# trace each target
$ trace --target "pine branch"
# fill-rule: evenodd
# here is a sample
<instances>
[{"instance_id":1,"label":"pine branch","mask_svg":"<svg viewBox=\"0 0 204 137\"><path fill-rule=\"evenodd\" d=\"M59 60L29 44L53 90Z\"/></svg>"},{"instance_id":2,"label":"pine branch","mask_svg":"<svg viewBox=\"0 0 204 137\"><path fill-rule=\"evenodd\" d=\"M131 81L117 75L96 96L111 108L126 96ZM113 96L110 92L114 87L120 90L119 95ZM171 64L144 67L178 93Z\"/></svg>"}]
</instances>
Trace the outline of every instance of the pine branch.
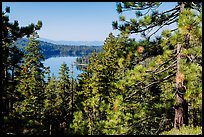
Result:
<instances>
[{"instance_id":1,"label":"pine branch","mask_svg":"<svg viewBox=\"0 0 204 137\"><path fill-rule=\"evenodd\" d=\"M167 25L169 25L177 21L179 19L175 19L178 17L176 15L172 20L174 21L172 21L168 23L167 22L163 24L155 31L150 35L149 34L149 38L156 33L163 27ZM174 18L175 20L173 20Z\"/></svg>"},{"instance_id":2,"label":"pine branch","mask_svg":"<svg viewBox=\"0 0 204 137\"><path fill-rule=\"evenodd\" d=\"M156 74L162 73L163 72L171 68L176 66L176 61L177 63L176 59L173 63L166 68L155 73Z\"/></svg>"},{"instance_id":3,"label":"pine branch","mask_svg":"<svg viewBox=\"0 0 204 137\"><path fill-rule=\"evenodd\" d=\"M155 84L157 84L166 80L167 80L176 75L176 72L172 74L167 76L164 78L157 81L153 82L141 89L142 90L147 88ZM135 92L129 95L129 96L124 99L125 100L129 99L130 98L136 94L138 92Z\"/></svg>"},{"instance_id":4,"label":"pine branch","mask_svg":"<svg viewBox=\"0 0 204 137\"><path fill-rule=\"evenodd\" d=\"M164 81L167 80L172 77L175 76L176 73L172 73L174 74L169 75L162 79L157 81L153 82L145 87L141 89L145 89L153 85Z\"/></svg>"},{"instance_id":5,"label":"pine branch","mask_svg":"<svg viewBox=\"0 0 204 137\"><path fill-rule=\"evenodd\" d=\"M171 32L178 30L178 28L174 28L176 29L172 29Z\"/></svg>"},{"instance_id":6,"label":"pine branch","mask_svg":"<svg viewBox=\"0 0 204 137\"><path fill-rule=\"evenodd\" d=\"M156 14L155 16L156 16L168 13L173 11L176 10L176 12L179 11L180 7L178 4L176 7L167 11L160 13Z\"/></svg>"},{"instance_id":7,"label":"pine branch","mask_svg":"<svg viewBox=\"0 0 204 137\"><path fill-rule=\"evenodd\" d=\"M154 6L148 6L143 8L142 7L139 9L135 7L126 8L126 9L122 11L124 12L125 11L138 10L145 10L150 8ZM124 8L124 7L123 6L123 8Z\"/></svg>"},{"instance_id":8,"label":"pine branch","mask_svg":"<svg viewBox=\"0 0 204 137\"><path fill-rule=\"evenodd\" d=\"M179 14L178 12L176 15L171 15L171 16L165 23L161 25L157 31L161 29L162 27L166 25L171 25L169 24L173 23L177 21L176 17L177 18ZM153 28L157 26L158 26L158 19L156 22L149 26L144 29L139 30L135 31L131 31L130 34L144 32L147 30L151 29L149 28ZM141 28L143 26L138 26L138 28ZM173 17L172 19L170 18ZM169 22L170 21L172 22Z\"/></svg>"},{"instance_id":9,"label":"pine branch","mask_svg":"<svg viewBox=\"0 0 204 137\"><path fill-rule=\"evenodd\" d=\"M146 13L143 14L143 16L147 14L148 13L150 13L148 12L152 9L150 7Z\"/></svg>"},{"instance_id":10,"label":"pine branch","mask_svg":"<svg viewBox=\"0 0 204 137\"><path fill-rule=\"evenodd\" d=\"M153 71L147 71L145 72L150 72L155 73L159 68L173 60L177 55L177 54L173 56L168 60L159 66Z\"/></svg>"}]
</instances>

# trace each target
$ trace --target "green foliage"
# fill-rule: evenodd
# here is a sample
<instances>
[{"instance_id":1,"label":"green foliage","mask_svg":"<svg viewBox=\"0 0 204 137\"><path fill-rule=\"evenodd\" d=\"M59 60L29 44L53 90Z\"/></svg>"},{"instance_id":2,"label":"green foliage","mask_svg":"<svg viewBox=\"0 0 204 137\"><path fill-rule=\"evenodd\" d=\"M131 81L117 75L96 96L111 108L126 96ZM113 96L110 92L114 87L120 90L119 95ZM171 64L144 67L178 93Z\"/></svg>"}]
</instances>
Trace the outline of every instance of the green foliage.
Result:
<instances>
[{"instance_id":1,"label":"green foliage","mask_svg":"<svg viewBox=\"0 0 204 137\"><path fill-rule=\"evenodd\" d=\"M74 112L73 107L75 106L72 106L74 102L73 102L71 84L75 84L70 82L69 73L69 69L65 63L63 63L60 68L59 73L58 80L55 79L57 78L53 75L51 79L49 80L45 90L46 94L45 105L45 113L44 117L46 118L44 122L45 125L51 128L47 128L47 132L49 135L62 134L62 135L66 134L70 134L70 130L69 126L71 122L72 124L72 115Z\"/></svg>"},{"instance_id":2,"label":"green foliage","mask_svg":"<svg viewBox=\"0 0 204 137\"><path fill-rule=\"evenodd\" d=\"M40 42L36 40L36 33L30 33L41 28L42 22L39 21L37 25L31 24L26 28L22 28L21 32L26 35L31 36L29 43L26 47L22 54L13 42L19 37L13 32L9 28L11 25L16 32L20 29L17 22L8 24L9 19L5 14L9 9L2 13L4 26L6 26L2 32L3 36L3 49L5 53L3 57L4 68L2 72L6 72L3 76L4 80L4 101L13 99L12 103L9 107L9 115L4 116L4 126L5 132L12 131L18 134L55 135L85 134L92 135L125 135L132 134L140 135L181 134L201 134L202 123L202 31L202 12L200 3L186 2L179 3L172 9L160 13L155 9L162 5L162 2L123 2L117 4L117 11L121 14L120 19L123 23L113 22L113 26L121 31L120 35L116 37L110 32L104 43L102 52L94 52L86 61L82 58L78 58L78 63L87 63L77 82L73 80L73 72L69 75L70 70L64 62L60 67L58 81L54 75L51 78L49 68L45 68L41 62L43 60L42 51L39 46ZM180 72L185 75L183 83L186 88L186 94L183 96L188 103L189 126L185 127L183 126L178 130L173 128L175 112L173 107L176 103L175 99L176 85L175 87L176 63L180 65ZM178 29L172 30L167 29L162 32L161 36L151 41L149 39L153 33L149 33L157 27L161 28L174 22L178 22ZM130 39L128 33L141 33L146 39L137 41L134 39ZM136 17L128 20L122 13L129 10L136 12ZM180 59L177 63L177 55L176 51L177 44L181 44ZM8 86L10 76L15 81L17 86ZM20 73L14 78L14 74L7 74L8 70L15 70ZM67 49L64 45L62 51L58 46L57 50L64 55ZM46 72L48 76L47 84L44 80ZM8 39L8 31L13 35Z\"/></svg>"},{"instance_id":3,"label":"green foliage","mask_svg":"<svg viewBox=\"0 0 204 137\"><path fill-rule=\"evenodd\" d=\"M111 104L108 105L106 111L107 119L103 121L104 123L103 133L107 135L124 135L128 133L129 127L128 120L130 119L132 115L129 113L124 114L124 106L122 96L116 96L115 100L114 100L113 104L109 105Z\"/></svg>"},{"instance_id":4,"label":"green foliage","mask_svg":"<svg viewBox=\"0 0 204 137\"><path fill-rule=\"evenodd\" d=\"M74 84L73 81L71 82L69 76L69 67L68 69L67 64L63 63L61 66L58 79L57 87L57 91L59 95L58 101L61 100L60 107L61 108L59 108L62 114L62 116L61 114L62 120L60 122L65 124L67 129L68 126L69 128L69 125L72 121L72 116L74 109L73 111L74 106L73 105L74 101L73 94L74 91L71 88L71 84L73 84ZM65 132L67 132L66 130Z\"/></svg>"},{"instance_id":5,"label":"green foliage","mask_svg":"<svg viewBox=\"0 0 204 137\"><path fill-rule=\"evenodd\" d=\"M149 38L152 36L164 26L173 24L173 23L177 22L178 18L179 18L180 8L181 3L180 3L171 9L167 9L167 10L163 12L159 12L157 9L163 5L163 2L118 2L116 6L117 6L117 11L120 15L120 21L123 23L119 24L117 21L113 21L112 25L114 29L117 29L121 31L124 31L130 34L135 33L140 33L142 37ZM199 5L202 3L185 2L186 7L184 8L190 8L195 10L200 11L202 6ZM133 18L127 19L126 19L124 15L121 15L126 12L128 12L127 11L136 13L135 14L137 19L137 21L132 22Z\"/></svg>"},{"instance_id":6,"label":"green foliage","mask_svg":"<svg viewBox=\"0 0 204 137\"><path fill-rule=\"evenodd\" d=\"M101 121L106 120L106 107L109 107L104 104L111 103L113 100L113 96L117 95L114 83L119 79L121 78L122 69L117 69L119 68L118 63L119 57L123 58L121 57L127 56L127 51L123 50L124 48L123 44L125 44L126 38L124 37L120 39L121 38L115 38L111 33L107 39L106 38L105 44L103 48L104 52L97 54L99 55L93 54L90 59L90 63L87 67L87 73L82 74L82 77L83 76L81 80L84 84L83 83L81 89L83 91L79 94L83 95L83 97L81 101L83 103L78 108L83 112L86 125L87 133L88 134L104 134L102 130L104 126L104 122ZM77 118L76 116L75 119ZM75 129L76 131L76 126Z\"/></svg>"},{"instance_id":7,"label":"green foliage","mask_svg":"<svg viewBox=\"0 0 204 137\"><path fill-rule=\"evenodd\" d=\"M14 115L13 114L13 104L17 102L18 102L20 93L16 91L15 87L20 82L14 77L19 77L20 73L20 67L23 56L24 53L18 49L14 43L18 38L21 38L25 36L29 36L34 32L37 30L32 26L37 26L33 24L31 24L23 27L19 26L19 24L17 20L13 22L10 22L9 18L8 13L10 13L10 7L6 7L5 11L2 11L2 63L2 69L1 73L2 83L2 110L3 114L2 117L4 119L5 116L9 116L9 119L11 119L15 121L14 123L6 123L6 122L2 120L3 121L3 125L7 125L12 129L13 128L19 129L18 125L21 125L18 121L18 116ZM8 129L4 129L5 126L3 126L2 132L3 131L2 135L9 131L6 130ZM40 27L41 29L42 24L38 28L39 31Z\"/></svg>"},{"instance_id":8,"label":"green foliage","mask_svg":"<svg viewBox=\"0 0 204 137\"><path fill-rule=\"evenodd\" d=\"M86 132L85 123L85 119L84 119L81 111L77 111L75 112L74 113L74 117L73 124L70 125L70 127L74 130L73 133L79 135L81 135L86 134L87 130Z\"/></svg>"},{"instance_id":9,"label":"green foliage","mask_svg":"<svg viewBox=\"0 0 204 137\"><path fill-rule=\"evenodd\" d=\"M89 113L88 117L87 126L88 134L96 134L101 133L100 129L97 133L97 128L93 127L94 123L100 127L103 127L102 133L107 134L158 134L164 131L171 129L174 118L174 109L173 111L175 88L175 82L174 78L176 71L175 67L176 59L176 45L179 41L183 45L182 54L187 53L189 57L195 51L200 52L201 50L200 44L194 44L194 47L189 48L185 48L184 35L180 30L181 26L180 25L178 31L173 32L170 30L166 30L162 32L162 37L153 41L145 40L137 42L133 40L127 39L126 34L122 32L120 37L115 37L110 34L106 40L103 48L103 52L90 58L90 63L88 67L90 75L88 75L81 80L87 83L83 85L82 92L87 91L83 93L88 95L84 105L87 104L91 110L95 110L93 114L98 114L97 106L90 108L92 105L86 101L97 103L98 99L95 100L91 99L92 95L96 96L100 96L107 104L103 112L105 111L106 116L104 120L99 120ZM197 106L202 106L198 102L202 100L200 95L201 79L201 71L198 61L200 57L195 60L195 66L193 62L189 62L183 58L180 62L181 70L188 77L190 76L188 83L184 83L191 87L186 87L190 91L185 96L189 103L189 104L193 104L193 98L198 100ZM125 107L119 107L123 108L123 112L119 111L116 113L110 109L114 106L114 97L121 94L124 98L123 103ZM196 119L190 120L190 124L197 122L197 126L200 122L200 114L201 108L197 107L195 105L189 108L189 113ZM142 21L140 19L141 24L148 25L152 19L147 14ZM190 43L198 42L201 36L199 35L193 35L198 38L195 40L191 39ZM128 120L129 124L125 124L125 119L127 113L130 116ZM195 95L191 99L186 96L192 96L191 91L193 91ZM196 27L193 28L199 30L198 22ZM91 112L86 108L85 113ZM186 52L191 49L191 54ZM161 16L164 20L167 16ZM188 66L194 66L193 68L185 67ZM125 20L122 16L120 20ZM99 107L104 105L99 103ZM122 121L121 127L119 126L121 121ZM197 20L197 16L193 18ZM113 71L115 75L111 75ZM118 128L114 128L116 124ZM135 20L130 21L135 23ZM193 114L193 108L195 112ZM192 87L193 82L195 82Z\"/></svg>"},{"instance_id":10,"label":"green foliage","mask_svg":"<svg viewBox=\"0 0 204 137\"><path fill-rule=\"evenodd\" d=\"M44 120L43 122L46 127L47 127L46 131L48 131L46 132L52 135L54 130L52 130L56 128L54 123L57 121L58 121L58 117L59 117L61 113L60 108L60 103L63 103L61 102L63 101L59 100L59 96L57 92L56 93L57 89L57 83L56 78L53 74L52 77L48 83L45 89L44 111L45 111L44 114ZM52 128L47 128L50 127L51 126Z\"/></svg>"},{"instance_id":11,"label":"green foliage","mask_svg":"<svg viewBox=\"0 0 204 137\"><path fill-rule=\"evenodd\" d=\"M17 114L21 115L22 119L27 120L25 121L29 122L28 119L34 121L39 125L43 124L42 123L43 112L44 106L43 100L45 99L44 88L44 67L42 63L40 62L43 60L43 56L40 54L40 50L38 46L38 42L36 41L34 37L33 37L29 39L31 40L26 48L27 55L26 53L25 56L24 61L22 64L21 68L22 68L20 77L16 78L19 80L19 84L16 88L16 91L21 94L20 95L19 97L21 101L14 104L14 109ZM32 126L28 126L30 125L28 123L27 130L32 130ZM36 132L43 132L40 128L35 131Z\"/></svg>"},{"instance_id":12,"label":"green foliage","mask_svg":"<svg viewBox=\"0 0 204 137\"><path fill-rule=\"evenodd\" d=\"M137 18L137 22L130 20L123 20L124 23L120 25L116 24L113 24L115 28L123 32L128 29L127 33L140 33L147 38L147 41L141 41L137 44L144 48L143 57L137 52L134 53L138 60L138 64L132 69L128 70L123 79L119 80L116 85L123 93L127 93L125 99L130 103L129 106L133 106L132 103L136 106L134 111L138 114L134 116L135 121L142 121L139 123L135 122L139 126L136 126L130 130L132 134L157 134L165 130L168 130L172 128L170 123L173 122L173 115L174 113L172 107L174 104L174 98L175 89L173 76L175 76L176 50L176 45L181 42L182 46L182 52L181 50L182 58L180 64L181 72L184 73L185 77L184 85L188 85L187 90L188 93L184 96L190 105L189 110L189 114L193 117L190 121L190 124L199 125L201 108L197 107L202 105L198 103L202 100L200 95L201 81L201 68L199 60L201 59L200 53L201 49L201 41L202 35L200 35L201 21L200 16L201 12L193 12L187 7L193 3L184 3L186 7L181 13L178 6L163 13L159 13L153 9L151 10L146 10L152 8L151 6L161 6L162 3L142 2L137 2L134 4L130 4L130 2L125 2L117 4L120 6L121 11L120 13L127 11L136 11L136 15L141 18ZM178 21L178 30L163 30L161 38L155 40L155 41L149 43L149 38L155 33L150 31L152 30L156 32L165 25L169 25ZM162 49L159 54L154 54L152 50L147 50L154 45L160 45ZM193 51L197 51L198 55L194 55ZM120 59L119 64L121 66L122 59ZM195 104L193 98L198 100ZM194 4L195 7L200 5L198 4ZM154 29L157 25L159 29ZM151 46L146 46L151 43ZM189 45L187 38L189 38ZM152 120L148 121L150 117ZM133 22L135 26L133 28ZM193 114L193 108L195 112Z\"/></svg>"}]
</instances>

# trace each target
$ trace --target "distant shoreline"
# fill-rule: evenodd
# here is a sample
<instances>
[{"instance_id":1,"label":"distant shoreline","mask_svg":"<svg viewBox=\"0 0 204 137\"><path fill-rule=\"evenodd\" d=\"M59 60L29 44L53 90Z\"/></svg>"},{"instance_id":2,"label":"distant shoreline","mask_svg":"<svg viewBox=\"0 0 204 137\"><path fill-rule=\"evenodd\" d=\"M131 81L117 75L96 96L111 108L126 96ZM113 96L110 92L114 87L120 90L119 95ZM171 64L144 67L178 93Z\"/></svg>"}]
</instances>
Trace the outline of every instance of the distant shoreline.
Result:
<instances>
[{"instance_id":1,"label":"distant shoreline","mask_svg":"<svg viewBox=\"0 0 204 137\"><path fill-rule=\"evenodd\" d=\"M103 51L102 46L95 46L77 45L58 45L51 43L43 41L37 40L39 41L39 45L43 55L44 55L44 58L47 59L51 57L65 57L69 56L74 57L76 56L81 57L89 55L95 52L97 53ZM16 43L14 43L19 49L24 50L29 41L28 39L24 38L20 39L18 39Z\"/></svg>"}]
</instances>

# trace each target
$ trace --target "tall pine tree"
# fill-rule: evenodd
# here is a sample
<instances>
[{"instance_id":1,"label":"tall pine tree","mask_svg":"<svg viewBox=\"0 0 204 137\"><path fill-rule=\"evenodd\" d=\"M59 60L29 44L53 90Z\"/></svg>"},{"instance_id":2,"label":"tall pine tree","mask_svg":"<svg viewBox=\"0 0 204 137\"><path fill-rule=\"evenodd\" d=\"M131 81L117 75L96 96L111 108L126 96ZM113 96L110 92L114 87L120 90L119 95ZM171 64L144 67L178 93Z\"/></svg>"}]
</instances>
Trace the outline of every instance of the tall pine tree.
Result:
<instances>
[{"instance_id":1,"label":"tall pine tree","mask_svg":"<svg viewBox=\"0 0 204 137\"><path fill-rule=\"evenodd\" d=\"M44 101L45 97L44 88L45 87L44 83L44 67L42 62L44 58L43 57L40 50L38 42L36 39L36 35L34 32L31 38L28 39L30 40L25 50L26 53L24 57L24 60L21 67L21 75L18 77L19 81L17 88L16 86L16 91L20 93L20 97L19 95L20 100L14 104L14 108L16 113L21 116L21 120L25 122L23 129L23 133L28 134L41 134L42 132L41 125L42 127L42 121L44 110Z\"/></svg>"},{"instance_id":2,"label":"tall pine tree","mask_svg":"<svg viewBox=\"0 0 204 137\"><path fill-rule=\"evenodd\" d=\"M74 112L73 108L74 108L73 104L74 100L72 91L73 92L74 92L71 87L71 84L74 84L70 82L69 71L69 67L68 69L67 64L63 63L60 68L58 79L57 89L59 93L60 97L62 101L61 106L60 104L60 109L62 114L60 120L61 127L63 131L60 132L68 133L69 129L69 126L72 121L73 118L72 117Z\"/></svg>"},{"instance_id":3,"label":"tall pine tree","mask_svg":"<svg viewBox=\"0 0 204 137\"><path fill-rule=\"evenodd\" d=\"M194 49L200 53L201 51L201 44L199 44L199 40L200 42L202 37L201 30L201 24L202 6L200 2L178 2L176 6L163 12L159 12L157 8L162 6L163 2L125 2L117 4L117 9L118 13L122 13L128 11L134 11L136 14L136 18L133 18L128 21L124 16L120 16L120 21L124 23L119 25L117 21L113 22L113 27L129 34L140 34L149 41L152 36L162 28L167 25L170 25L174 23L178 23L178 28L171 30L167 30L163 32L162 38L156 38L157 43L161 46L164 52L160 55L156 56L156 58L151 58L142 63L149 62L145 69L142 65L140 68L144 74L150 78L142 77L135 85L133 81L134 88L139 88L140 86L142 90L155 86L161 88L163 92L157 93L163 101L163 103L167 102L167 98L171 99L170 92L176 95L175 106L175 110L174 127L178 128L184 124L188 125L188 110L186 100L191 104L193 104L195 98L202 99L199 97L189 99L191 92L193 97L195 93L199 95L201 91L199 91L200 87L201 87L199 83L195 83L188 78L194 76L185 72L190 72L198 66L198 70L193 78L198 78L201 73L200 67L201 55L199 53L195 60L195 57L193 50ZM128 99L136 97L138 91L135 91L126 98ZM191 63L191 67L195 62L196 64L195 66L188 69L183 69L187 67L190 59ZM196 87L192 93L191 87L187 86L192 84ZM172 76L176 76L176 84L171 83L173 82ZM132 75L138 75L138 70L135 70ZM168 105L165 110L170 110ZM143 47L144 51L149 48ZM168 81L169 82L165 84L164 81ZM161 97L165 97L164 101ZM188 88L185 88L185 83ZM153 92L157 91L154 88ZM150 80L148 83L146 79ZM184 96L188 98L185 99L184 100ZM143 52L143 56L146 54ZM166 93L165 91L171 91ZM195 38L193 41L193 37Z\"/></svg>"},{"instance_id":4,"label":"tall pine tree","mask_svg":"<svg viewBox=\"0 0 204 137\"><path fill-rule=\"evenodd\" d=\"M17 93L14 92L14 89L18 82L16 78L14 77L19 76L20 68L20 64L23 56L23 52L18 49L14 43L18 38L23 38L21 37L27 36L29 37L34 31L39 30L42 26L42 22L38 21L37 25L34 25L33 23L29 25L24 27L20 27L18 22L17 20L13 22L13 23L9 21L9 16L6 14L10 13L10 7L6 7L5 11L2 11L2 62L1 72L2 82L2 100L1 104L2 104L1 110L2 114L2 120L3 129L0 131L4 131L1 133L4 134L7 132L11 132L12 131L7 131L7 128L11 127L16 124L9 124L5 121L11 118L12 109L13 105L16 101L18 101Z\"/></svg>"}]
</instances>

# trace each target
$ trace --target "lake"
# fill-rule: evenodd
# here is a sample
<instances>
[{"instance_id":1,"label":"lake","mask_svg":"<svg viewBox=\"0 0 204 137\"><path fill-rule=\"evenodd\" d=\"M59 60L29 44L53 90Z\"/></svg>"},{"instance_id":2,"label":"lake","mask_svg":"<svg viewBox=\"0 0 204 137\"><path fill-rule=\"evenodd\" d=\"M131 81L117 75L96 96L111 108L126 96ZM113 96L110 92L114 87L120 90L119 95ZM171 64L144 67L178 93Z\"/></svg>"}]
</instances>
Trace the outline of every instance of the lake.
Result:
<instances>
[{"instance_id":1,"label":"lake","mask_svg":"<svg viewBox=\"0 0 204 137\"><path fill-rule=\"evenodd\" d=\"M77 69L75 65L74 64L75 60L76 62L77 57L52 57L47 59L43 62L45 67L51 66L50 67L51 75L52 77L53 72L56 77L57 78L59 74L58 75L59 71L59 70L61 66L63 63L63 62L67 64L67 67L69 67L69 77L71 77L71 64L73 64L74 79L76 79L78 75L82 73L82 71L78 70Z\"/></svg>"}]
</instances>

